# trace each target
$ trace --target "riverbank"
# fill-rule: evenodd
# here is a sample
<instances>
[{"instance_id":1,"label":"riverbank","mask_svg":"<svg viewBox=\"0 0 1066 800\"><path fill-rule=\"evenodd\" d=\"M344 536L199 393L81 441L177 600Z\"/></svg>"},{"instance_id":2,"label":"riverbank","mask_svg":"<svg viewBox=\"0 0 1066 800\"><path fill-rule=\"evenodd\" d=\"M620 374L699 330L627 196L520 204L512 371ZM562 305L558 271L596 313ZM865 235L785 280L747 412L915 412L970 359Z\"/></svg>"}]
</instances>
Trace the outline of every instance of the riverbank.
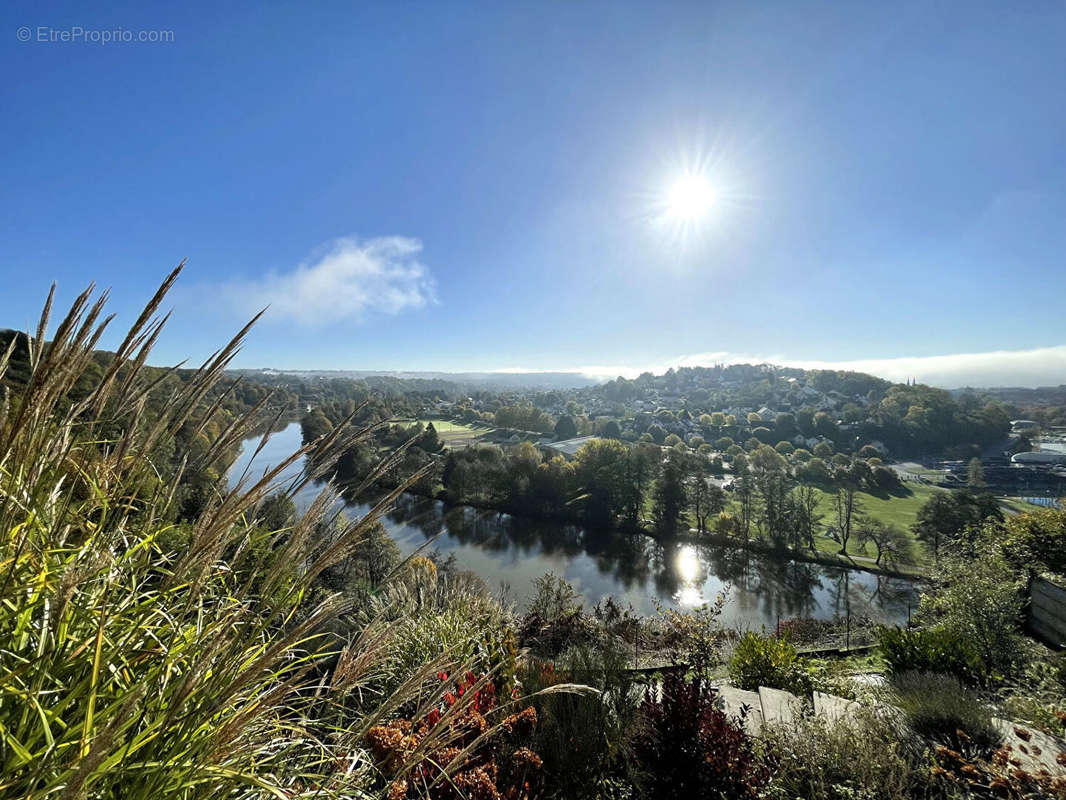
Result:
<instances>
[{"instance_id":1,"label":"riverbank","mask_svg":"<svg viewBox=\"0 0 1066 800\"><path fill-rule=\"evenodd\" d=\"M784 557L792 560L829 566L836 566L891 577L913 580L921 580L929 577L928 572L918 566L910 565L906 566L900 565L893 567L877 564L875 560L862 556L847 555L777 546L759 539L739 540L735 538L707 532L701 533L691 529L688 533L683 533L670 537L670 541L682 541L695 544L714 544ZM645 531L648 536L659 539L653 532Z\"/></svg>"},{"instance_id":2,"label":"riverbank","mask_svg":"<svg viewBox=\"0 0 1066 800\"><path fill-rule=\"evenodd\" d=\"M844 555L822 551L781 547L754 537L744 540L709 532L699 533L695 529L666 536L643 524L603 528L592 526L576 513L566 515L553 512L540 512L508 507L503 504L488 502L452 502L444 492L431 493L412 486L406 493L419 497L441 501L447 508L469 508L506 514L513 517L575 525L587 530L608 534L637 535L644 536L662 544L675 543L718 546L739 549L805 563L856 570L876 575L909 580L922 580L929 577L928 571L917 565L900 565L890 566L876 563L875 559L850 554Z\"/></svg>"},{"instance_id":3,"label":"riverbank","mask_svg":"<svg viewBox=\"0 0 1066 800\"><path fill-rule=\"evenodd\" d=\"M715 543L682 535L672 540L654 539L646 528L589 528L582 523L580 498L563 507L564 514L532 514L524 509L508 509L489 502L446 504L438 493L441 486L424 483L420 490L403 494L380 521L404 555L426 547L427 540L442 559L453 559L457 567L478 575L490 587L500 587L510 602L521 606L535 597L537 579L549 572L569 581L589 609L608 597L642 615L654 615L659 608L692 608L728 592L722 624L744 628L773 627L783 618L831 618L850 605L854 614L867 615L890 624L904 622L914 601L915 586L910 578L882 577L837 561L821 566L807 554L786 554L769 549L745 555L734 541ZM289 456L302 442L300 423L292 423L260 449L258 438L249 439L231 473L231 481L246 473L251 476ZM350 492L345 500L351 514L365 514L374 497L351 498ZM296 502L301 507L312 502L317 492L309 485ZM305 466L302 459L287 472L282 483L296 477Z\"/></svg>"}]
</instances>

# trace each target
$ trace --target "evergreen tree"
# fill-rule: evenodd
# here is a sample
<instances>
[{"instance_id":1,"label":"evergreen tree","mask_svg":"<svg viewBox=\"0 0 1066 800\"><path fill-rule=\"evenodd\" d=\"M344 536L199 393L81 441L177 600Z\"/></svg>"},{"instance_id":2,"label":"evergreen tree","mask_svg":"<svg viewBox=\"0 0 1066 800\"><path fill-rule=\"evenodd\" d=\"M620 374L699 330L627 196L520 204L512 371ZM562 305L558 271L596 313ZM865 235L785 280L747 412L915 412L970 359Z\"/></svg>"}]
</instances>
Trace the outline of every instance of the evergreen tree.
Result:
<instances>
[{"instance_id":1,"label":"evergreen tree","mask_svg":"<svg viewBox=\"0 0 1066 800\"><path fill-rule=\"evenodd\" d=\"M428 453L435 453L440 451L443 447L433 423L429 422L425 430L418 438L416 445Z\"/></svg>"},{"instance_id":2,"label":"evergreen tree","mask_svg":"<svg viewBox=\"0 0 1066 800\"><path fill-rule=\"evenodd\" d=\"M688 499L684 484L684 473L678 457L672 454L664 465L660 478L655 486L653 512L656 528L661 533L670 534L675 533L680 520L688 505Z\"/></svg>"},{"instance_id":3,"label":"evergreen tree","mask_svg":"<svg viewBox=\"0 0 1066 800\"><path fill-rule=\"evenodd\" d=\"M577 436L577 429L576 424L572 416L565 414L560 416L555 426L555 436L556 440L564 440L573 438Z\"/></svg>"}]
</instances>

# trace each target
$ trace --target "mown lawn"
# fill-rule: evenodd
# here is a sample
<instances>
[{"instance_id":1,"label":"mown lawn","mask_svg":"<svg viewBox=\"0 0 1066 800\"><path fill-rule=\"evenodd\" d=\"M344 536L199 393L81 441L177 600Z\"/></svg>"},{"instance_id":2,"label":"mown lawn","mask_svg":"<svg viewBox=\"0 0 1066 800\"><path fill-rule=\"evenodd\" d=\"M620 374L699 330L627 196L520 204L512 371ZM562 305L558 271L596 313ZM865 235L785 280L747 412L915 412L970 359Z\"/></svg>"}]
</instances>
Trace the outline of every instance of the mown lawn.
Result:
<instances>
[{"instance_id":1,"label":"mown lawn","mask_svg":"<svg viewBox=\"0 0 1066 800\"><path fill-rule=\"evenodd\" d=\"M933 494L947 490L932 486L908 482L903 488L892 493L880 493L860 492L858 496L860 510L866 516L898 527L910 534L920 509ZM838 554L840 547L839 543L825 535L826 529L837 525L832 492L816 487L819 497L818 511L822 516L817 528L818 534L815 540L816 551ZM862 547L854 532L846 550L849 555L874 559L876 555L876 549L872 544ZM915 566L929 566L933 561L924 544L911 535L913 546L913 561ZM1026 512L1035 508L1023 502L1001 496L999 503L1005 514ZM726 511L738 516L740 511L738 502L730 497ZM646 503L646 514L650 516L652 502L650 495ZM695 517L689 512L688 519L690 528L695 526Z\"/></svg>"},{"instance_id":2,"label":"mown lawn","mask_svg":"<svg viewBox=\"0 0 1066 800\"><path fill-rule=\"evenodd\" d=\"M933 493L944 490L915 483L893 494L874 494L867 492L859 492L859 505L864 514L888 524L896 525L909 533L919 509ZM818 525L815 546L819 552L839 554L840 543L824 535L827 528L836 526L836 516L833 504L833 494L820 488L815 488L819 495L818 513L823 515ZM877 551L871 544L863 548L854 533L846 548L849 555L874 559ZM916 564L921 565L929 561L923 544L915 539L913 553ZM739 514L738 504L731 499L728 510L734 514Z\"/></svg>"},{"instance_id":3,"label":"mown lawn","mask_svg":"<svg viewBox=\"0 0 1066 800\"><path fill-rule=\"evenodd\" d=\"M915 522L919 509L932 495L945 490L934 487L920 484L912 484L892 494L873 494L861 491L858 496L862 512L868 517L909 530ZM823 521L824 525L835 525L835 512L833 506L833 493L818 489L820 496L819 512L825 515Z\"/></svg>"},{"instance_id":4,"label":"mown lawn","mask_svg":"<svg viewBox=\"0 0 1066 800\"><path fill-rule=\"evenodd\" d=\"M419 419L414 421L426 426L432 422L439 435L459 431L467 433L477 430L472 426L467 424L447 420L435 419ZM482 431L487 430L482 427Z\"/></svg>"},{"instance_id":5,"label":"mown lawn","mask_svg":"<svg viewBox=\"0 0 1066 800\"><path fill-rule=\"evenodd\" d=\"M901 528L909 534L921 507L933 494L945 490L921 484L905 484L903 488L892 493L882 493L858 492L857 510L869 518ZM840 543L824 535L827 528L837 526L836 512L834 506L833 493L817 488L820 497L818 510L823 516L819 528L821 535L816 538L816 548L822 552L839 553ZM871 544L862 546L853 532L847 550L848 554L876 558L876 548ZM930 561L924 545L911 534L913 562L922 566Z\"/></svg>"},{"instance_id":6,"label":"mown lawn","mask_svg":"<svg viewBox=\"0 0 1066 800\"><path fill-rule=\"evenodd\" d=\"M473 425L446 420L434 419L419 419L418 421L424 426L432 423L442 443L448 446L466 446L474 443L478 439L492 432L495 429L484 425Z\"/></svg>"}]
</instances>

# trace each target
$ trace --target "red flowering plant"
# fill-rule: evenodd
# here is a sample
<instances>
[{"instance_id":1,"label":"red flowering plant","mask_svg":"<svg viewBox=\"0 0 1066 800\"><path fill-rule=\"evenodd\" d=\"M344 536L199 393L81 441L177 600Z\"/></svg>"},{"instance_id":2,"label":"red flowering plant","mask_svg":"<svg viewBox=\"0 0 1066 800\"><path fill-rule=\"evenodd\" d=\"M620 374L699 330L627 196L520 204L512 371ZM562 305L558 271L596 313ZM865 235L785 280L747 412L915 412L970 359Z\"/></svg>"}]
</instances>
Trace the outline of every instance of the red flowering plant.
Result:
<instances>
[{"instance_id":1,"label":"red flowering plant","mask_svg":"<svg viewBox=\"0 0 1066 800\"><path fill-rule=\"evenodd\" d=\"M437 676L441 682L438 699L408 719L398 719L370 728L367 739L381 771L389 783L388 800L423 797L438 800L529 800L539 786L541 758L520 743L531 736L537 720L536 711L532 706L508 715L497 703L497 690L489 675L466 672L458 679L440 671Z\"/></svg>"}]
</instances>

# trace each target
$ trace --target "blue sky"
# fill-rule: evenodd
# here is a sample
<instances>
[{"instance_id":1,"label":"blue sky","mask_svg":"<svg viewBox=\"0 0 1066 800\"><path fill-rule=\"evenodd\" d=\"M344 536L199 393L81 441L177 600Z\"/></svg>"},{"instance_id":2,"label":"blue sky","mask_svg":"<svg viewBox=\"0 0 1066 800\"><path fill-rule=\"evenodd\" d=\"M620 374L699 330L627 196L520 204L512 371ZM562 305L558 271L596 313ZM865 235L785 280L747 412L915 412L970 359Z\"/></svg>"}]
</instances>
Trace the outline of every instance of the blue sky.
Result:
<instances>
[{"instance_id":1,"label":"blue sky","mask_svg":"<svg viewBox=\"0 0 1066 800\"><path fill-rule=\"evenodd\" d=\"M0 12L0 147L0 326L27 327L53 279L66 299L91 280L112 288L115 311L127 322L168 269L187 256L171 326L155 357L160 363L208 354L261 303L273 306L240 357L240 366L432 370L644 368L738 357L872 364L911 375L931 356L978 354L941 382L1066 383L1066 7L1061 3L381 3L136 3L86 9L81 4L7 3ZM661 218L666 189L685 171L704 174L716 197L712 209L681 233ZM87 30L172 31L169 43L48 41L77 26ZM1035 351L983 359L992 351Z\"/></svg>"}]
</instances>

